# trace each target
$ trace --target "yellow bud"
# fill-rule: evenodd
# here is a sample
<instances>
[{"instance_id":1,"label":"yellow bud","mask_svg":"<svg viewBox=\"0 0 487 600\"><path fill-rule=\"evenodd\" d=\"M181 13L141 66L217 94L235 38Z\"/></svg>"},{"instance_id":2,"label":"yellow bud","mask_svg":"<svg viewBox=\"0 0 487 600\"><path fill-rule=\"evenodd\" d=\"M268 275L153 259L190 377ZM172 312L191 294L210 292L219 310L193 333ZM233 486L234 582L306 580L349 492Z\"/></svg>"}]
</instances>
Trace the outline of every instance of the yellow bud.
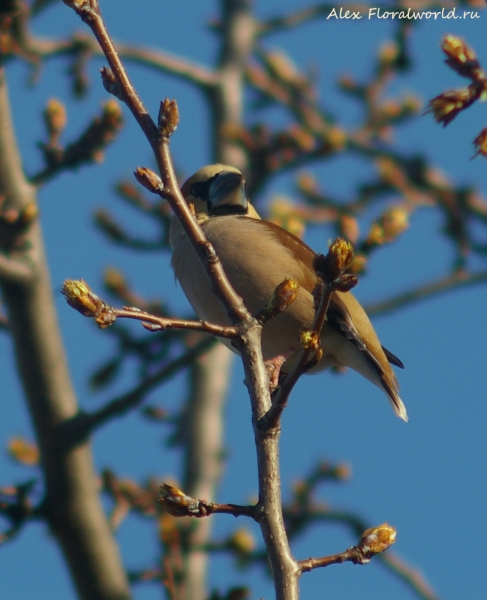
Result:
<instances>
[{"instance_id":1,"label":"yellow bud","mask_svg":"<svg viewBox=\"0 0 487 600\"><path fill-rule=\"evenodd\" d=\"M66 280L63 285L62 292L70 306L85 316L96 317L101 308L104 303L97 295L93 293L87 284L82 280Z\"/></svg>"},{"instance_id":2,"label":"yellow bud","mask_svg":"<svg viewBox=\"0 0 487 600\"><path fill-rule=\"evenodd\" d=\"M375 246L382 245L384 241L384 231L382 225L377 222L372 223L372 224L367 237L367 244Z\"/></svg>"},{"instance_id":3,"label":"yellow bud","mask_svg":"<svg viewBox=\"0 0 487 600\"><path fill-rule=\"evenodd\" d=\"M163 483L159 491L158 502L166 509L169 514L177 517L193 515L197 509L197 500L194 498L186 495L179 489L167 483Z\"/></svg>"},{"instance_id":4,"label":"yellow bud","mask_svg":"<svg viewBox=\"0 0 487 600\"><path fill-rule=\"evenodd\" d=\"M67 116L65 107L63 103L53 97L48 102L43 114L47 129L50 136L59 136L66 126L67 120Z\"/></svg>"},{"instance_id":5,"label":"yellow bud","mask_svg":"<svg viewBox=\"0 0 487 600\"><path fill-rule=\"evenodd\" d=\"M411 113L415 113L422 109L423 101L419 98L415 96L408 94L403 98L402 103L402 107L404 112Z\"/></svg>"},{"instance_id":6,"label":"yellow bud","mask_svg":"<svg viewBox=\"0 0 487 600\"><path fill-rule=\"evenodd\" d=\"M302 78L297 69L295 64L287 54L282 51L275 50L268 53L265 58L268 66L271 70L280 80L292 83L297 80L301 80Z\"/></svg>"},{"instance_id":7,"label":"yellow bud","mask_svg":"<svg viewBox=\"0 0 487 600\"><path fill-rule=\"evenodd\" d=\"M396 529L387 523L380 524L380 526L368 529L362 534L359 545L365 553L372 554L380 553L388 549L396 540L397 533Z\"/></svg>"},{"instance_id":8,"label":"yellow bud","mask_svg":"<svg viewBox=\"0 0 487 600\"><path fill-rule=\"evenodd\" d=\"M177 522L167 511L162 511L158 520L158 526L160 539L167 545L172 545L176 543L180 542L180 534Z\"/></svg>"},{"instance_id":9,"label":"yellow bud","mask_svg":"<svg viewBox=\"0 0 487 600\"><path fill-rule=\"evenodd\" d=\"M446 35L443 40L442 47L443 50L448 57L460 63L465 63L468 61L472 61L476 60L476 55L472 48L470 48L466 42L460 38L453 35Z\"/></svg>"},{"instance_id":10,"label":"yellow bud","mask_svg":"<svg viewBox=\"0 0 487 600\"><path fill-rule=\"evenodd\" d=\"M351 273L357 275L362 273L366 271L367 265L367 257L363 254L355 254L352 264L350 268Z\"/></svg>"},{"instance_id":11,"label":"yellow bud","mask_svg":"<svg viewBox=\"0 0 487 600\"><path fill-rule=\"evenodd\" d=\"M242 554L248 554L254 550L256 546L256 542L254 537L249 530L244 528L240 528L235 531L229 539L229 546L233 549Z\"/></svg>"},{"instance_id":12,"label":"yellow bud","mask_svg":"<svg viewBox=\"0 0 487 600\"><path fill-rule=\"evenodd\" d=\"M122 118L122 111L120 105L116 100L110 99L103 104L102 114L107 117L109 117L117 120Z\"/></svg>"},{"instance_id":13,"label":"yellow bud","mask_svg":"<svg viewBox=\"0 0 487 600\"><path fill-rule=\"evenodd\" d=\"M479 154L481 154L487 158L487 128L484 128L480 133L475 139L473 143L477 150L474 156L475 158Z\"/></svg>"},{"instance_id":14,"label":"yellow bud","mask_svg":"<svg viewBox=\"0 0 487 600\"><path fill-rule=\"evenodd\" d=\"M38 216L39 213L37 204L33 201L30 201L23 207L19 214L19 225L26 227L32 223Z\"/></svg>"},{"instance_id":15,"label":"yellow bud","mask_svg":"<svg viewBox=\"0 0 487 600\"><path fill-rule=\"evenodd\" d=\"M339 151L344 149L347 142L347 134L345 130L337 126L332 126L327 130L325 135L326 141L330 146L334 150Z\"/></svg>"},{"instance_id":16,"label":"yellow bud","mask_svg":"<svg viewBox=\"0 0 487 600\"><path fill-rule=\"evenodd\" d=\"M339 226L341 231L346 239L352 243L356 242L359 236L359 225L357 220L355 217L348 215L341 215L339 221Z\"/></svg>"},{"instance_id":17,"label":"yellow bud","mask_svg":"<svg viewBox=\"0 0 487 600\"><path fill-rule=\"evenodd\" d=\"M388 242L394 239L399 235L409 228L409 211L403 206L395 206L387 210L382 217L382 221L385 235Z\"/></svg>"},{"instance_id":18,"label":"yellow bud","mask_svg":"<svg viewBox=\"0 0 487 600\"><path fill-rule=\"evenodd\" d=\"M331 245L329 249L328 256L331 256L336 267L340 271L346 271L350 266L353 260L354 252L352 244L342 238L337 238Z\"/></svg>"},{"instance_id":19,"label":"yellow bud","mask_svg":"<svg viewBox=\"0 0 487 600\"><path fill-rule=\"evenodd\" d=\"M116 292L120 292L120 290L125 290L127 286L125 277L123 273L117 269L110 267L105 269L104 276L104 282L106 287L111 291Z\"/></svg>"},{"instance_id":20,"label":"yellow bud","mask_svg":"<svg viewBox=\"0 0 487 600\"><path fill-rule=\"evenodd\" d=\"M391 64L396 60L399 53L399 49L397 43L393 41L387 41L382 46L379 51L379 58L382 64Z\"/></svg>"},{"instance_id":21,"label":"yellow bud","mask_svg":"<svg viewBox=\"0 0 487 600\"><path fill-rule=\"evenodd\" d=\"M300 343L303 349L310 350L314 351L319 349L320 341L320 337L316 332L312 331L306 331L300 334Z\"/></svg>"},{"instance_id":22,"label":"yellow bud","mask_svg":"<svg viewBox=\"0 0 487 600\"><path fill-rule=\"evenodd\" d=\"M298 283L295 279L290 278L285 280L280 284L277 287L274 293L274 297L271 301L272 306L281 311L286 309L296 298L300 287Z\"/></svg>"},{"instance_id":23,"label":"yellow bud","mask_svg":"<svg viewBox=\"0 0 487 600\"><path fill-rule=\"evenodd\" d=\"M304 151L312 151L316 144L314 135L307 130L302 127L297 126L293 124L288 131L290 136L300 149Z\"/></svg>"},{"instance_id":24,"label":"yellow bud","mask_svg":"<svg viewBox=\"0 0 487 600\"><path fill-rule=\"evenodd\" d=\"M304 193L316 193L318 190L318 185L316 181L312 174L308 173L301 173L298 177L297 182L298 188Z\"/></svg>"},{"instance_id":25,"label":"yellow bud","mask_svg":"<svg viewBox=\"0 0 487 600\"><path fill-rule=\"evenodd\" d=\"M8 441L8 452L14 459L23 464L30 466L37 465L39 462L39 451L37 445L28 441L21 437L14 437Z\"/></svg>"},{"instance_id":26,"label":"yellow bud","mask_svg":"<svg viewBox=\"0 0 487 600\"><path fill-rule=\"evenodd\" d=\"M337 479L342 480L346 480L350 479L352 470L350 465L349 465L345 463L341 463L337 465L336 464L335 471Z\"/></svg>"}]
</instances>

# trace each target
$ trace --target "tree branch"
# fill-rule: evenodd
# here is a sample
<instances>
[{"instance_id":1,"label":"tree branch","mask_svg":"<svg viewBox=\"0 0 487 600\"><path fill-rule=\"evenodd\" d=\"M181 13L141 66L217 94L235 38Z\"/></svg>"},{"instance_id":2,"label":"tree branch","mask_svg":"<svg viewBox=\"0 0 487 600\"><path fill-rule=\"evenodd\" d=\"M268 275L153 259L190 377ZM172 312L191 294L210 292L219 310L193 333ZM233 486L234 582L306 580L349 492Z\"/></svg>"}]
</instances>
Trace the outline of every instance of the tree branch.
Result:
<instances>
[{"instance_id":1,"label":"tree branch","mask_svg":"<svg viewBox=\"0 0 487 600\"><path fill-rule=\"evenodd\" d=\"M187 81L204 89L211 88L216 82L216 78L212 71L204 66L162 51L133 45L117 41L115 43L119 56L124 60L154 69L160 72L175 76L182 80ZM43 58L49 58L59 56L72 55L83 51L99 57L104 56L103 51L93 38L83 33L78 33L70 40L57 40L48 38L30 37L29 42L29 49L31 53Z\"/></svg>"},{"instance_id":2,"label":"tree branch","mask_svg":"<svg viewBox=\"0 0 487 600\"><path fill-rule=\"evenodd\" d=\"M79 596L85 600L102 599L122 600L130 597L129 587L116 545L104 514L98 494L90 447L87 441L75 448L62 449L56 427L77 414L78 409L68 370L55 312L48 269L46 265L40 225L36 219L23 235L23 249L15 251L26 265L31 265L32 278L21 282L0 276L0 283L9 321L9 327L14 345L17 364L40 450L46 494L44 507L51 530L60 543L72 574ZM4 71L0 70L0 195L4 196L7 208L19 211L29 203L35 203L34 189L25 180L11 122Z\"/></svg>"},{"instance_id":3,"label":"tree branch","mask_svg":"<svg viewBox=\"0 0 487 600\"><path fill-rule=\"evenodd\" d=\"M0 254L0 279L14 283L22 284L28 283L32 276L32 267L27 264L9 257L9 256Z\"/></svg>"},{"instance_id":4,"label":"tree branch","mask_svg":"<svg viewBox=\"0 0 487 600\"><path fill-rule=\"evenodd\" d=\"M229 514L235 517L242 516L246 516L255 519L256 506L244 506L232 504L222 504L210 502L206 500L191 496L176 487L163 483L160 489L158 501L171 515L178 517L193 517L200 518L207 517L213 514Z\"/></svg>"},{"instance_id":5,"label":"tree branch","mask_svg":"<svg viewBox=\"0 0 487 600\"><path fill-rule=\"evenodd\" d=\"M184 490L190 495L210 501L214 500L225 463L223 413L228 393L229 380L233 355L224 345L217 343L211 350L197 359L192 365L190 375L190 387L185 407L183 427L184 456L182 481ZM203 519L191 523L182 530L182 540L189 550L184 558L183 573L185 580L185 599L196 600L207 597L206 586L209 555L203 550L210 539L213 523L211 519Z\"/></svg>"},{"instance_id":6,"label":"tree branch","mask_svg":"<svg viewBox=\"0 0 487 600\"><path fill-rule=\"evenodd\" d=\"M380 561L390 570L403 580L405 584L415 592L421 600L439 600L439 597L426 580L420 570L408 564L400 557L396 553L390 552L379 557Z\"/></svg>"},{"instance_id":7,"label":"tree branch","mask_svg":"<svg viewBox=\"0 0 487 600\"><path fill-rule=\"evenodd\" d=\"M433 296L442 293L484 283L487 279L487 271L482 271L475 273L466 273L463 271L457 271L431 283L420 286L406 292L399 294L388 299L371 304L366 307L366 311L370 315L384 314Z\"/></svg>"},{"instance_id":8,"label":"tree branch","mask_svg":"<svg viewBox=\"0 0 487 600\"><path fill-rule=\"evenodd\" d=\"M82 429L77 431L77 436L81 439L90 433L115 417L120 416L129 410L139 405L144 399L147 393L185 368L192 364L198 357L214 345L214 340L210 338L205 338L192 348L166 365L157 372L147 377L139 384L131 390L112 400L100 409L90 414L85 414L82 423Z\"/></svg>"},{"instance_id":9,"label":"tree branch","mask_svg":"<svg viewBox=\"0 0 487 600\"><path fill-rule=\"evenodd\" d=\"M362 534L358 544L341 553L335 555L317 558L312 558L299 562L302 572L308 572L316 568L321 568L329 566L333 564L340 564L346 562L351 562L355 564L365 565L377 554L381 553L388 549L395 541L396 537L396 530L386 523L379 526L368 529Z\"/></svg>"}]
</instances>

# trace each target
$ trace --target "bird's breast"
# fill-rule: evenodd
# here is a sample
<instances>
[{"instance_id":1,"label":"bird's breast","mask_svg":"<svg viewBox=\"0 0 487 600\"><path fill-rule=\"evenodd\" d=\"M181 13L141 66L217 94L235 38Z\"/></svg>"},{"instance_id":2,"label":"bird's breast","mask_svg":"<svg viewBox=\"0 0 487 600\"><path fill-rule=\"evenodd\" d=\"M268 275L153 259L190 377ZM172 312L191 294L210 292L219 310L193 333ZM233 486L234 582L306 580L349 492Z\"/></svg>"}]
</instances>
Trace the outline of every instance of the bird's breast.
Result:
<instances>
[{"instance_id":1,"label":"bird's breast","mask_svg":"<svg viewBox=\"0 0 487 600\"><path fill-rule=\"evenodd\" d=\"M301 284L297 299L285 312L270 321L264 329L262 346L265 359L299 348L299 333L311 327L314 313L312 295L306 284L302 266L289 248L283 246L264 222L235 216L223 216L210 219L201 225L208 240L214 247L230 282L250 312L254 315L269 302L277 286L287 278L294 278ZM172 265L183 290L200 319L222 324L230 323L224 310L213 294L206 274L194 250L180 227L174 225L171 232L171 243L174 249Z\"/></svg>"}]
</instances>

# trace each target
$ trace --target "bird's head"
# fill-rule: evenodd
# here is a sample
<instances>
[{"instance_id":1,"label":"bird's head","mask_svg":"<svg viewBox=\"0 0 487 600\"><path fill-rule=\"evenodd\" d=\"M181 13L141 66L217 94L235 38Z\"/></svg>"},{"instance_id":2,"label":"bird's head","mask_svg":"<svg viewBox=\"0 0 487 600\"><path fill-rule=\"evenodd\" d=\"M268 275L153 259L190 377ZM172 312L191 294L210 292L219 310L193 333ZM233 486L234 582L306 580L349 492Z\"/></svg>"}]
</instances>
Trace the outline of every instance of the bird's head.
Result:
<instances>
[{"instance_id":1,"label":"bird's head","mask_svg":"<svg viewBox=\"0 0 487 600\"><path fill-rule=\"evenodd\" d=\"M183 184L181 190L188 203L193 206L197 217L200 221L210 217L228 215L237 215L246 216L256 219L261 219L247 199L245 180L241 172L235 167L219 164L205 166L200 169Z\"/></svg>"}]
</instances>

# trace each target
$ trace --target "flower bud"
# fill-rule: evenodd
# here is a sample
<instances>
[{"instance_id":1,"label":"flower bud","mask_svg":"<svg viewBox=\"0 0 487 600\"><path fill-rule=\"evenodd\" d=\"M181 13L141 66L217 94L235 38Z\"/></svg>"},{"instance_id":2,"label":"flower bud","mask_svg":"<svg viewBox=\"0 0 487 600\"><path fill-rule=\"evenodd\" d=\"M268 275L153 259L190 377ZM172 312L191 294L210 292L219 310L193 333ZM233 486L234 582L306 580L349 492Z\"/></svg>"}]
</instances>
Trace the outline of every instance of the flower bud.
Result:
<instances>
[{"instance_id":1,"label":"flower bud","mask_svg":"<svg viewBox=\"0 0 487 600\"><path fill-rule=\"evenodd\" d=\"M61 292L65 297L68 304L83 315L90 317L95 317L98 315L104 304L103 300L93 293L87 284L82 280L65 280Z\"/></svg>"},{"instance_id":2,"label":"flower bud","mask_svg":"<svg viewBox=\"0 0 487 600\"><path fill-rule=\"evenodd\" d=\"M254 536L250 532L250 531L244 528L240 528L235 531L228 540L229 546L239 554L247 554L253 551L256 546L256 542Z\"/></svg>"},{"instance_id":3,"label":"flower bud","mask_svg":"<svg viewBox=\"0 0 487 600\"><path fill-rule=\"evenodd\" d=\"M324 278L327 283L332 283L347 271L352 264L354 253L352 244L341 238L337 238L330 246L329 251L326 256L318 255L315 259L314 266L318 275Z\"/></svg>"},{"instance_id":4,"label":"flower bud","mask_svg":"<svg viewBox=\"0 0 487 600\"><path fill-rule=\"evenodd\" d=\"M300 334L300 343L302 348L306 350L317 351L320 347L320 337L318 333L313 331L306 331Z\"/></svg>"},{"instance_id":5,"label":"flower bud","mask_svg":"<svg viewBox=\"0 0 487 600\"><path fill-rule=\"evenodd\" d=\"M48 102L43 114L49 137L57 140L66 126L67 120L66 110L64 104L55 98L51 98Z\"/></svg>"},{"instance_id":6,"label":"flower bud","mask_svg":"<svg viewBox=\"0 0 487 600\"><path fill-rule=\"evenodd\" d=\"M476 149L476 154L471 158L475 158L478 154L482 154L485 157L487 157L487 128L484 128L480 133L475 139L473 143Z\"/></svg>"},{"instance_id":7,"label":"flower bud","mask_svg":"<svg viewBox=\"0 0 487 600\"><path fill-rule=\"evenodd\" d=\"M158 126L159 132L162 137L170 138L177 128L179 121L179 115L178 106L176 100L170 100L167 98L161 103L158 118Z\"/></svg>"},{"instance_id":8,"label":"flower bud","mask_svg":"<svg viewBox=\"0 0 487 600\"><path fill-rule=\"evenodd\" d=\"M290 278L285 280L277 286L271 299L267 305L256 317L262 324L266 323L272 318L276 316L288 308L295 300L299 292L299 285L296 280Z\"/></svg>"},{"instance_id":9,"label":"flower bud","mask_svg":"<svg viewBox=\"0 0 487 600\"><path fill-rule=\"evenodd\" d=\"M480 68L474 51L465 41L460 38L453 35L446 35L443 40L442 44L442 48L447 57L446 63L461 76L471 77L474 70Z\"/></svg>"},{"instance_id":10,"label":"flower bud","mask_svg":"<svg viewBox=\"0 0 487 600\"><path fill-rule=\"evenodd\" d=\"M198 501L194 498L186 495L179 489L166 483L163 483L159 491L158 501L171 515L176 517L189 516L198 512Z\"/></svg>"},{"instance_id":11,"label":"flower bud","mask_svg":"<svg viewBox=\"0 0 487 600\"><path fill-rule=\"evenodd\" d=\"M478 93L473 85L469 87L455 90L449 90L433 98L429 103L429 107L425 113L432 112L435 119L438 123L443 123L443 126L448 125L459 113L470 105L477 97Z\"/></svg>"},{"instance_id":12,"label":"flower bud","mask_svg":"<svg viewBox=\"0 0 487 600\"><path fill-rule=\"evenodd\" d=\"M388 549L396 540L397 533L396 529L387 523L380 524L380 526L368 529L362 534L358 547L363 552L365 560L370 560L374 554L380 553Z\"/></svg>"},{"instance_id":13,"label":"flower bud","mask_svg":"<svg viewBox=\"0 0 487 600\"><path fill-rule=\"evenodd\" d=\"M144 167L137 167L134 173L136 180L145 188L152 193L158 194L163 191L164 187L163 183L160 177L155 172L148 168Z\"/></svg>"}]
</instances>

